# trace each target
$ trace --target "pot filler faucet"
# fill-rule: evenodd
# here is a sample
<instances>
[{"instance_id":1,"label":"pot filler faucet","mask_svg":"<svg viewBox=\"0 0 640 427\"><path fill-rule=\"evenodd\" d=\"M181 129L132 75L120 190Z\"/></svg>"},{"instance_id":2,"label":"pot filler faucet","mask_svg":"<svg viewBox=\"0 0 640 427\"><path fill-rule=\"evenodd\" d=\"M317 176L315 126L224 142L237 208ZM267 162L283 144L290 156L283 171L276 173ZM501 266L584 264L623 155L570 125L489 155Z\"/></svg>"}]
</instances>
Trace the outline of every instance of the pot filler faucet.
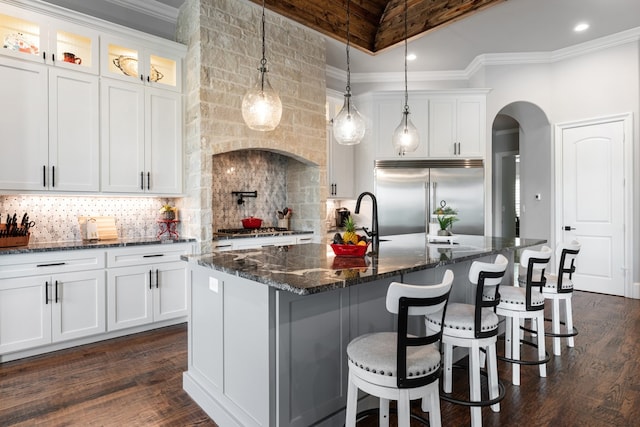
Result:
<instances>
[{"instance_id":1,"label":"pot filler faucet","mask_svg":"<svg viewBox=\"0 0 640 427\"><path fill-rule=\"evenodd\" d=\"M371 231L369 231L364 227L362 227L367 236L371 237L374 245L373 250L377 253L379 246L378 217L377 199L375 195L370 192L363 192L358 196L354 213L358 214L360 210L361 201L364 196L370 196L372 203L372 224Z\"/></svg>"}]
</instances>

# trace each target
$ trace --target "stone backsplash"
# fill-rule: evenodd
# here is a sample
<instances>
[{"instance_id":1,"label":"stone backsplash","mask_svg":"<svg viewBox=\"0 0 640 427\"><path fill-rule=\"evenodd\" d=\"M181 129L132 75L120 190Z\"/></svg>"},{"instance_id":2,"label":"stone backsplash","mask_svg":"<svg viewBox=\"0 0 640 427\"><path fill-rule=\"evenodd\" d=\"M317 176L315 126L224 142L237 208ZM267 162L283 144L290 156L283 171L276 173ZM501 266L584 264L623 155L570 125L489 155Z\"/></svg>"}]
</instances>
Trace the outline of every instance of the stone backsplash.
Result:
<instances>
[{"instance_id":1,"label":"stone backsplash","mask_svg":"<svg viewBox=\"0 0 640 427\"><path fill-rule=\"evenodd\" d=\"M31 230L30 242L53 242L82 240L78 220L78 216L115 216L117 230L119 238L140 238L155 237L158 231L158 225L156 221L159 216L159 210L163 204L168 203L175 206L179 199L153 198L130 198L108 197L78 196L44 196L22 195L6 195L0 197L0 215L2 223L6 222L6 214L17 214L19 222L24 213L28 213L30 220L35 221L36 225Z\"/></svg>"},{"instance_id":2,"label":"stone backsplash","mask_svg":"<svg viewBox=\"0 0 640 427\"><path fill-rule=\"evenodd\" d=\"M222 228L242 228L241 219L246 217L253 216L263 219L263 227L277 226L276 210L281 210L287 205L287 184L286 179L288 159L284 156L271 152L255 150L244 150L214 155L212 163L214 180L212 185L213 197L213 233ZM244 197L242 205L238 203L239 197L231 193L235 191L250 192L257 191L257 197Z\"/></svg>"}]
</instances>

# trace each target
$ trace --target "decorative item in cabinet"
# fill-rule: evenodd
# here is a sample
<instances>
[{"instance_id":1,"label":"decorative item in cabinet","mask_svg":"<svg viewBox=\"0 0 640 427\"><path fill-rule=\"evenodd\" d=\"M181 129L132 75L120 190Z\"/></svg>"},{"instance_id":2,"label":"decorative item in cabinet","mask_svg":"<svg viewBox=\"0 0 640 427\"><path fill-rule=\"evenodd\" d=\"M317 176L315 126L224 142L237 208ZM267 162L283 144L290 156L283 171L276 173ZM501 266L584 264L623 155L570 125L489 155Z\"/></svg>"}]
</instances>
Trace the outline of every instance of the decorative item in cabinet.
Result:
<instances>
[{"instance_id":1,"label":"decorative item in cabinet","mask_svg":"<svg viewBox=\"0 0 640 427\"><path fill-rule=\"evenodd\" d=\"M139 79L143 82L160 84L164 86L177 87L178 75L178 61L175 59L152 54L146 55L143 49L135 47L126 47L122 45L113 43L107 44L107 70L112 76L126 79L130 78L135 79Z\"/></svg>"},{"instance_id":2,"label":"decorative item in cabinet","mask_svg":"<svg viewBox=\"0 0 640 427\"><path fill-rule=\"evenodd\" d=\"M41 42L40 35L40 25L34 22L8 15L0 14L0 36L3 44L3 48L12 51L24 54L35 55L39 55Z\"/></svg>"}]
</instances>

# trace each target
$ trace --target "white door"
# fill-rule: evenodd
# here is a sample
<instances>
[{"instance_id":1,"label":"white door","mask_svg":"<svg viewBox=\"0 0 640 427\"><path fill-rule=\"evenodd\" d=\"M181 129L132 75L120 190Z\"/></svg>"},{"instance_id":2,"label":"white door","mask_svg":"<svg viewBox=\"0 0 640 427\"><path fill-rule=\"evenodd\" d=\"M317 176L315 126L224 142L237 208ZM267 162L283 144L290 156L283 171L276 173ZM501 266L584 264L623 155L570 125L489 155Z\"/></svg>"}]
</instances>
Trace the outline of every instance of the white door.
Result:
<instances>
[{"instance_id":1,"label":"white door","mask_svg":"<svg viewBox=\"0 0 640 427\"><path fill-rule=\"evenodd\" d=\"M107 270L107 330L112 331L150 323L153 321L153 296L152 285L155 280L151 266L134 266L130 267L113 268Z\"/></svg>"},{"instance_id":2,"label":"white door","mask_svg":"<svg viewBox=\"0 0 640 427\"><path fill-rule=\"evenodd\" d=\"M51 68L49 86L50 119L49 160L49 177L47 181L49 188L64 191L99 191L99 89L97 76Z\"/></svg>"},{"instance_id":3,"label":"white door","mask_svg":"<svg viewBox=\"0 0 640 427\"><path fill-rule=\"evenodd\" d=\"M561 186L558 190L562 195L558 206L562 211L559 217L560 241L578 240L582 245L581 251L577 259L574 280L574 289L616 295L625 295L625 250L624 229L625 225L624 152L624 121L614 121L606 123L600 123L562 129L562 159Z\"/></svg>"},{"instance_id":4,"label":"white door","mask_svg":"<svg viewBox=\"0 0 640 427\"><path fill-rule=\"evenodd\" d=\"M2 104L0 119L1 138L0 147L0 190L42 190L46 188L46 170L48 162L48 122L47 99L47 67L40 65L0 57L0 97Z\"/></svg>"},{"instance_id":5,"label":"white door","mask_svg":"<svg viewBox=\"0 0 640 427\"><path fill-rule=\"evenodd\" d=\"M145 150L145 191L157 194L180 194L182 190L182 136L181 132L182 110L180 94L165 90L148 88L145 95L146 121L145 135L146 141Z\"/></svg>"},{"instance_id":6,"label":"white door","mask_svg":"<svg viewBox=\"0 0 640 427\"><path fill-rule=\"evenodd\" d=\"M156 276L154 280L155 291L154 312L154 321L165 320L187 315L186 263L178 260L177 262L167 263L154 266Z\"/></svg>"},{"instance_id":7,"label":"white door","mask_svg":"<svg viewBox=\"0 0 640 427\"><path fill-rule=\"evenodd\" d=\"M105 301L105 274L103 270L89 270L87 271L59 274L52 278L53 289L52 294L52 334L54 342L78 338L106 332Z\"/></svg>"},{"instance_id":8,"label":"white door","mask_svg":"<svg viewBox=\"0 0 640 427\"><path fill-rule=\"evenodd\" d=\"M111 80L103 78L101 84L101 168L101 191L109 192L142 193L145 187L144 169L145 165L144 128L144 89L142 85Z\"/></svg>"}]
</instances>

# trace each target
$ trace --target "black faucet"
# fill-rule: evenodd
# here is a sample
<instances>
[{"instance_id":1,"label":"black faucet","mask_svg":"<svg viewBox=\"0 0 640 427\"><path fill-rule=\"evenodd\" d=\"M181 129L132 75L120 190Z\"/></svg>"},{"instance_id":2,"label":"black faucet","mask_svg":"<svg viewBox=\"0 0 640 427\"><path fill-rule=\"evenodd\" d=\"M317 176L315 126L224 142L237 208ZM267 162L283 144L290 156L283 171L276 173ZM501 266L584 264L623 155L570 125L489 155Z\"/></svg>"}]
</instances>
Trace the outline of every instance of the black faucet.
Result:
<instances>
[{"instance_id":1,"label":"black faucet","mask_svg":"<svg viewBox=\"0 0 640 427\"><path fill-rule=\"evenodd\" d=\"M363 192L358 196L354 213L358 214L360 210L360 206L362 198L367 195L371 197L372 203L372 227L370 233L364 226L363 229L367 236L372 237L373 247L373 251L377 253L379 246L378 217L377 199L375 195L370 192Z\"/></svg>"}]
</instances>

